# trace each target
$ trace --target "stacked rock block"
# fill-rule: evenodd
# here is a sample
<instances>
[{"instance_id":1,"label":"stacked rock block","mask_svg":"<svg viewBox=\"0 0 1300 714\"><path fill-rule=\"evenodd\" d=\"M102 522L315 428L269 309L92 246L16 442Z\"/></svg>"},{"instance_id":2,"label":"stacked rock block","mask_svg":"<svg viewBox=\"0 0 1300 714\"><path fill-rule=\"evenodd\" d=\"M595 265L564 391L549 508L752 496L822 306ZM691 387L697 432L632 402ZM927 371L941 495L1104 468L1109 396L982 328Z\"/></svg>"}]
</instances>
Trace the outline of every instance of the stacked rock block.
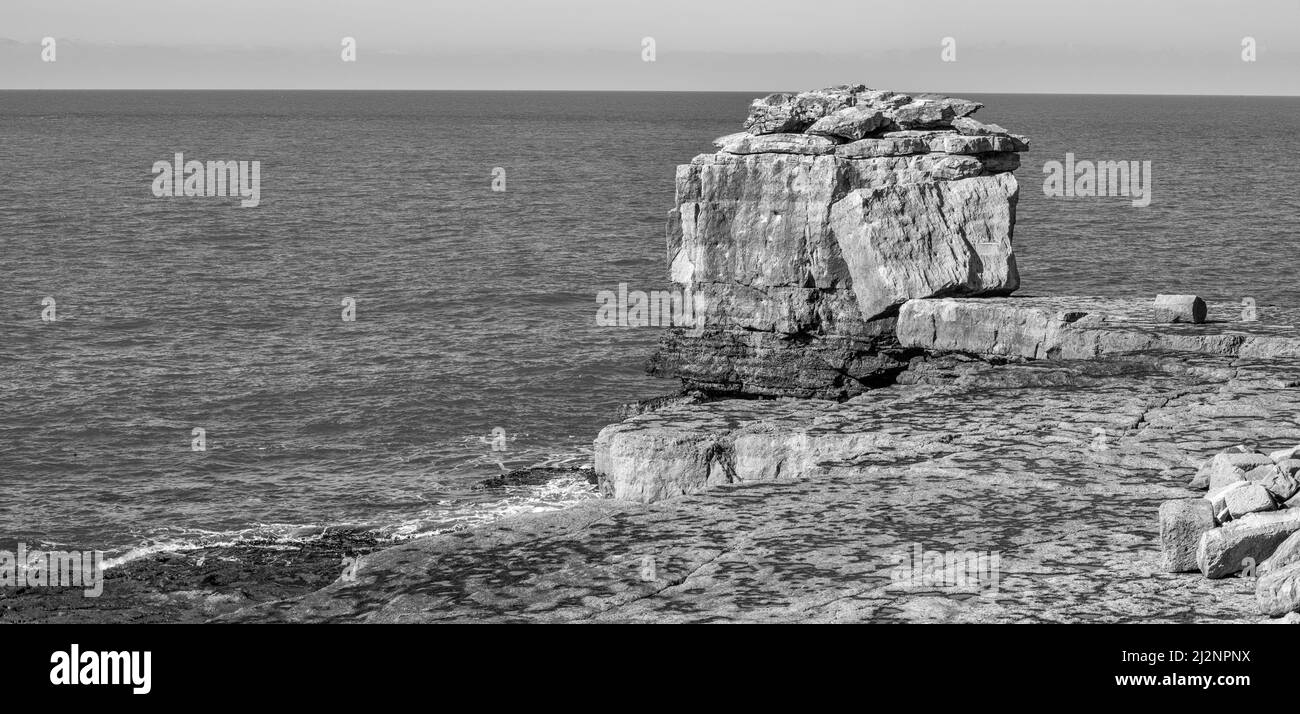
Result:
<instances>
[{"instance_id":1,"label":"stacked rock block","mask_svg":"<svg viewBox=\"0 0 1300 714\"><path fill-rule=\"evenodd\" d=\"M1205 497L1165 501L1159 510L1162 568L1171 572L1199 571L1207 578L1220 578L1240 573L1257 575L1256 598L1262 613L1276 616L1300 611L1300 446L1264 454L1240 445L1213 456L1200 467L1190 486L1207 491Z\"/></svg>"},{"instance_id":2,"label":"stacked rock block","mask_svg":"<svg viewBox=\"0 0 1300 714\"><path fill-rule=\"evenodd\" d=\"M650 362L650 373L681 378L685 387L713 393L838 398L855 395L901 370L911 353L897 342L894 330L899 306L909 298L1008 295L1020 286L1012 245L1018 186L1013 174L1028 139L971 118L981 103L935 95L909 95L848 85L794 94L774 94L754 101L741 132L716 139L717 153L700 155L676 171L676 204L669 214L667 257L672 280L705 299L705 329L699 334L671 330Z\"/></svg>"}]
</instances>

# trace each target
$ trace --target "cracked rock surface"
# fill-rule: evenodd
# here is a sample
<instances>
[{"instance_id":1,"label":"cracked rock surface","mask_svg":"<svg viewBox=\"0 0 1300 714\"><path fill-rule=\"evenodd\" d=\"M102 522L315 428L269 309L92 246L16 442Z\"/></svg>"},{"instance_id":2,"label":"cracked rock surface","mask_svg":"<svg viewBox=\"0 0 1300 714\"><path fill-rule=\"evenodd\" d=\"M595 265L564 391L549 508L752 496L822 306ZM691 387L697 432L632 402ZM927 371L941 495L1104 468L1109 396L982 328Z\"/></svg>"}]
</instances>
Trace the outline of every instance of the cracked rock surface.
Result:
<instances>
[{"instance_id":1,"label":"cracked rock surface","mask_svg":"<svg viewBox=\"0 0 1300 714\"><path fill-rule=\"evenodd\" d=\"M365 556L355 582L339 582L305 596L246 609L222 618L243 621L428 622L440 621L637 622L817 621L1106 622L1261 622L1253 579L1164 572L1160 559L1158 508L1166 500L1201 496L1187 484L1205 458L1239 443L1275 450L1300 443L1300 366L1292 360L1191 353L1143 352L1086 360L995 363L960 354L917 358L898 384L839 403L809 400L729 400L671 405L607 428L604 459L627 459L634 465L623 498L648 495L651 469L660 468L685 495L659 501L599 500L556 513L511 519L482 529L414 541ZM926 551L997 553L997 585L965 593L940 585L897 582L898 558L918 546Z\"/></svg>"}]
</instances>

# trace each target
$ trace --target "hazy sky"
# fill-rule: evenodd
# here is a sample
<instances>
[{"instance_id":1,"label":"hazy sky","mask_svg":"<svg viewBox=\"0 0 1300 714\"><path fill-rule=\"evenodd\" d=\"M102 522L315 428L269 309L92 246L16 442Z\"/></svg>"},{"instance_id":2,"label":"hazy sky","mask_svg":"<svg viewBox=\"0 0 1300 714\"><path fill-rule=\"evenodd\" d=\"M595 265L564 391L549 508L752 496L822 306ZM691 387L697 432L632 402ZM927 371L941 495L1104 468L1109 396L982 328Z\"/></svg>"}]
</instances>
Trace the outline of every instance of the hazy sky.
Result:
<instances>
[{"instance_id":1,"label":"hazy sky","mask_svg":"<svg viewBox=\"0 0 1300 714\"><path fill-rule=\"evenodd\" d=\"M670 89L758 91L861 81L873 86L989 92L1007 91L1300 94L1300 0L894 0L802 0L281 0L0 0L0 88L295 88ZM343 36L356 37L358 62L340 61ZM41 62L41 38L57 39L57 62ZM955 39L956 62L941 61L944 37ZM1242 61L1242 40L1255 38L1256 62ZM655 62L642 61L643 37L655 39Z\"/></svg>"}]
</instances>

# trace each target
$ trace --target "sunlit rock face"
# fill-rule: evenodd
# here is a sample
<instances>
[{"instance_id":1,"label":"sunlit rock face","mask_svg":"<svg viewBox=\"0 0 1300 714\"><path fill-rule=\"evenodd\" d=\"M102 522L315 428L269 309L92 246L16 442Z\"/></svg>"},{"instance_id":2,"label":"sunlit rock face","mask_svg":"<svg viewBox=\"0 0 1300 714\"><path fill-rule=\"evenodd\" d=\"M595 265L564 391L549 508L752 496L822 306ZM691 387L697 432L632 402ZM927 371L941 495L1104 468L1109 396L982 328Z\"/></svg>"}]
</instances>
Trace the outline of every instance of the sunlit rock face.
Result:
<instances>
[{"instance_id":1,"label":"sunlit rock face","mask_svg":"<svg viewBox=\"0 0 1300 714\"><path fill-rule=\"evenodd\" d=\"M667 257L671 279L705 299L704 329L670 331L649 363L650 373L681 378L686 387L721 394L845 398L890 380L914 353L895 338L897 308L910 298L1008 295L1020 285L1012 245L1018 187L1013 174L1028 140L968 117L982 106L972 101L929 95L915 97L853 84L794 94L776 94L755 100L740 132L717 139L718 153L701 155L677 169L675 206L669 213Z\"/></svg>"}]
</instances>

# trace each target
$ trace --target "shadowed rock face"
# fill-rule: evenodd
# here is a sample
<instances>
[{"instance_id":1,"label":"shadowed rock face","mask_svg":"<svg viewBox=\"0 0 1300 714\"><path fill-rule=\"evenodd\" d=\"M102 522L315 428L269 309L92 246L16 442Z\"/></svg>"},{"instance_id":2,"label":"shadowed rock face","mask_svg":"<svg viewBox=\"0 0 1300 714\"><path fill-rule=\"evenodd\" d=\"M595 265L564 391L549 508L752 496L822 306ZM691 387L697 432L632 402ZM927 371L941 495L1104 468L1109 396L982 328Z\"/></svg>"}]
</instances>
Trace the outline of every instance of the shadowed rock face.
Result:
<instances>
[{"instance_id":1,"label":"shadowed rock face","mask_svg":"<svg viewBox=\"0 0 1300 714\"><path fill-rule=\"evenodd\" d=\"M1019 187L1010 172L1019 166L1017 151L1027 150L1027 140L967 118L980 104L933 95L918 97L850 85L796 94L777 94L755 101L742 132L717 139L718 153L701 155L676 170L676 206L669 212L667 257L672 280L705 299L704 329L668 333L648 367L652 374L681 378L687 388L723 394L847 398L890 379L916 351L901 347L893 332L898 305L913 297L1008 295L1020 285L1011 243Z\"/></svg>"}]
</instances>

